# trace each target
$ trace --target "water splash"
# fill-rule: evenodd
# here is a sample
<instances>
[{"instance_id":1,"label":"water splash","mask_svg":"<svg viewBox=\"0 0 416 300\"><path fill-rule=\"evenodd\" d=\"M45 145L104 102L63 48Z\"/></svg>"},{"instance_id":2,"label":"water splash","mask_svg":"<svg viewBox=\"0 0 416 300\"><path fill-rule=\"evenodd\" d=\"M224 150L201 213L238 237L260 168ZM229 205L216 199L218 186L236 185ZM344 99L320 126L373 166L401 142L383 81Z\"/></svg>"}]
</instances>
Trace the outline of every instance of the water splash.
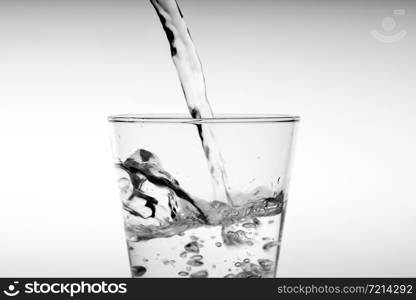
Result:
<instances>
[{"instance_id":1,"label":"water splash","mask_svg":"<svg viewBox=\"0 0 416 300\"><path fill-rule=\"evenodd\" d=\"M285 200L283 191L272 191L265 188L259 188L245 195L239 194L239 206L234 206L218 201L207 201L195 197L191 195L181 187L179 181L164 169L159 158L151 152L140 148L124 161L115 165L125 172L120 185L120 193L125 214L125 223L128 236L132 241L145 240L160 237L167 237L181 234L189 229L204 226L222 226L222 243L226 245L252 244L256 236L256 230L260 223L257 217L273 216L281 213L283 209ZM203 245L202 241L192 240L184 248L185 252L197 254Z\"/></svg>"}]
</instances>

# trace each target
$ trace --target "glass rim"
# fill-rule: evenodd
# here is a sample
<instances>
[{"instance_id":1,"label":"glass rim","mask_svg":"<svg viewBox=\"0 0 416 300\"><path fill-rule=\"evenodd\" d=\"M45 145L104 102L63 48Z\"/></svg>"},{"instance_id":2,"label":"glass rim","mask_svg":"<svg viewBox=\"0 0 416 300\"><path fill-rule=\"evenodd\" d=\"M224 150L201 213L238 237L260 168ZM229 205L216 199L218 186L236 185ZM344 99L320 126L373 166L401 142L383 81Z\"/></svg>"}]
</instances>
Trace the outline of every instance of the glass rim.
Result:
<instances>
[{"instance_id":1,"label":"glass rim","mask_svg":"<svg viewBox=\"0 0 416 300\"><path fill-rule=\"evenodd\" d=\"M113 115L108 117L108 121L111 123L189 123L193 124L216 123L272 123L295 122L300 121L300 117L291 115L281 114L223 114L225 113L215 114L213 118L193 118L188 114L175 114L129 114Z\"/></svg>"}]
</instances>

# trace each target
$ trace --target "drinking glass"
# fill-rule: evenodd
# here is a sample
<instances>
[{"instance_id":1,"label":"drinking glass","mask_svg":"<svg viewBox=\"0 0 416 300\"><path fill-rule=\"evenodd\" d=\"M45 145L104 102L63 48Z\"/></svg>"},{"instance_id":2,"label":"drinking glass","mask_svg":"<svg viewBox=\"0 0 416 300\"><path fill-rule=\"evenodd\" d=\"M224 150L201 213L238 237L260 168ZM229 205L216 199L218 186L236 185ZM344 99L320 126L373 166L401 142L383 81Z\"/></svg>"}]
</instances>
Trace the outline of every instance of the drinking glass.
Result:
<instances>
[{"instance_id":1,"label":"drinking glass","mask_svg":"<svg viewBox=\"0 0 416 300\"><path fill-rule=\"evenodd\" d=\"M242 278L275 277L285 216L294 140L299 117L284 115L217 115L213 118L194 119L185 115L121 115L109 117L112 145L117 175L118 188L122 204L129 259L132 277L164 277L200 278L211 277ZM213 169L220 170L221 176L215 178ZM209 135L209 141L200 139Z\"/></svg>"}]
</instances>

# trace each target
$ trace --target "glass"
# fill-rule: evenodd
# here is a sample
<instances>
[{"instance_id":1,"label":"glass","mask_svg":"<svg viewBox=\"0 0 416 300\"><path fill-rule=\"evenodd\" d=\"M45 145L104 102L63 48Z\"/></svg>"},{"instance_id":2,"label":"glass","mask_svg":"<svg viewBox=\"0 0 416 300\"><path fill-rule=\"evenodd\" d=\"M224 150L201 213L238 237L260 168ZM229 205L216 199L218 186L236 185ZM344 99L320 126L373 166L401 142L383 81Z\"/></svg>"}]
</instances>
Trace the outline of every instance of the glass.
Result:
<instances>
[{"instance_id":1,"label":"glass","mask_svg":"<svg viewBox=\"0 0 416 300\"><path fill-rule=\"evenodd\" d=\"M195 119L182 115L122 115L109 117L112 135L112 144L122 205L132 277L225 277L230 278L275 277L286 208L293 144L299 117L280 115L218 115L211 119ZM201 130L210 131L212 135L211 143L215 145L221 156L224 182L215 182L211 175L199 134ZM218 196L218 187L225 184L225 197Z\"/></svg>"}]
</instances>

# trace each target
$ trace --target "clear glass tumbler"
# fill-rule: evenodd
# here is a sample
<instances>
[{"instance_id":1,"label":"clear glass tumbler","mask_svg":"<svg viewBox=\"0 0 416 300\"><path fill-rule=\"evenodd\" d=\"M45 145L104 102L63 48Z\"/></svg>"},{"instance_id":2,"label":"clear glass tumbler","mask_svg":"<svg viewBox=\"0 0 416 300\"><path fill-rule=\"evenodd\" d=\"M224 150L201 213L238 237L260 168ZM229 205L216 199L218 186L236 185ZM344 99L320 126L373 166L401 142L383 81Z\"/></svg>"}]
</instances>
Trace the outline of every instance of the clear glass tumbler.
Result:
<instances>
[{"instance_id":1,"label":"clear glass tumbler","mask_svg":"<svg viewBox=\"0 0 416 300\"><path fill-rule=\"evenodd\" d=\"M122 115L109 117L112 133L112 144L123 211L132 277L169 277L198 278L211 277L244 278L275 277L287 200L291 161L295 134L299 118L294 116L278 115L217 115L211 119L195 119L180 115ZM201 142L201 132L211 139ZM215 167L219 171L220 178L213 177Z\"/></svg>"}]
</instances>

